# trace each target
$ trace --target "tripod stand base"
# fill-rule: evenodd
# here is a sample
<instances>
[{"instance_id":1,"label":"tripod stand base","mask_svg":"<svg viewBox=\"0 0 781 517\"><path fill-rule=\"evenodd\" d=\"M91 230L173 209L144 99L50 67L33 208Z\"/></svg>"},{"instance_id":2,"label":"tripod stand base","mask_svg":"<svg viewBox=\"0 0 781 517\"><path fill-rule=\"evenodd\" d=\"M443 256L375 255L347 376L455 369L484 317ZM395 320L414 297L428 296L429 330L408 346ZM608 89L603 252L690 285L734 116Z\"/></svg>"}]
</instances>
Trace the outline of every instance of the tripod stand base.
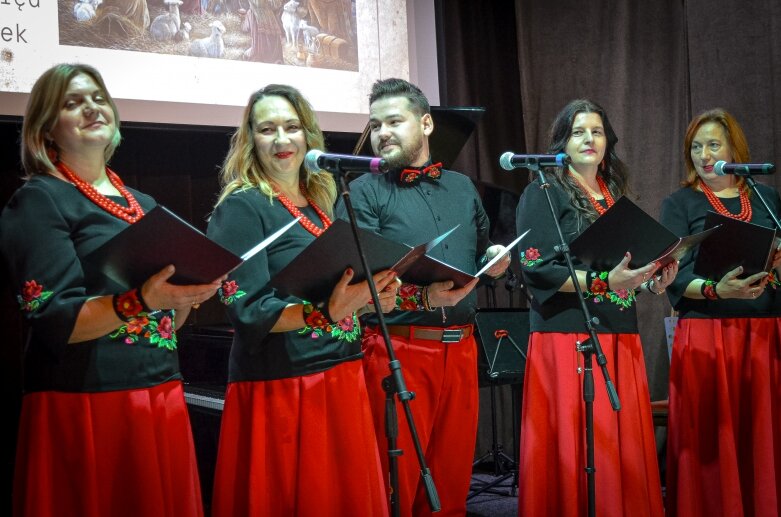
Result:
<instances>
[{"instance_id":1,"label":"tripod stand base","mask_svg":"<svg viewBox=\"0 0 781 517\"><path fill-rule=\"evenodd\" d=\"M517 497L518 493L518 471L516 467L512 470L500 476L493 476L489 474L473 474L469 493L467 497L468 501L479 495L486 493L511 497Z\"/></svg>"}]
</instances>

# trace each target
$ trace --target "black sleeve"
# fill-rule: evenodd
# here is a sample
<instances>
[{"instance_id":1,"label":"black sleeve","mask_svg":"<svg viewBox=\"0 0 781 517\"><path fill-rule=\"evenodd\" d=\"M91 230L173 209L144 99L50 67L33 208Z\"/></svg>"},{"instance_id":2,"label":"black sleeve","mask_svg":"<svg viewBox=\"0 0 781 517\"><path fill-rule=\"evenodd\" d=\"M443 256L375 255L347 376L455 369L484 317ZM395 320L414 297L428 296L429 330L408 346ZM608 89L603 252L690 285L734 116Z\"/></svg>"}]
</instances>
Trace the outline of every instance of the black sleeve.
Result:
<instances>
[{"instance_id":1,"label":"black sleeve","mask_svg":"<svg viewBox=\"0 0 781 517\"><path fill-rule=\"evenodd\" d=\"M58 203L47 190L32 185L28 185L17 191L3 212L0 230L2 245L12 284L12 291L16 296L20 308L31 325L39 341L48 345L56 357L64 352L82 306L89 298L85 285L84 273L74 243L70 226L59 208Z\"/></svg>"},{"instance_id":2,"label":"black sleeve","mask_svg":"<svg viewBox=\"0 0 781 517\"><path fill-rule=\"evenodd\" d=\"M272 329L288 302L277 297L275 290L267 286L270 279L268 256L268 248L258 253L232 272L218 292L220 300L226 307L228 316L236 331L242 334L256 336L258 344ZM210 238L240 256L266 237L266 233L261 215L258 209L252 202L256 198L239 194L229 196L217 206L209 223L207 233Z\"/></svg>"},{"instance_id":3,"label":"black sleeve","mask_svg":"<svg viewBox=\"0 0 781 517\"><path fill-rule=\"evenodd\" d=\"M554 247L560 244L558 235L545 194L536 181L526 187L516 209L516 227L518 236L529 230L529 232L519 245L521 272L535 299L542 305L557 292L569 277L569 271L563 256L555 251ZM555 195L556 190L551 186L552 195L558 218L567 242L572 240L577 232L575 227L574 212L569 209L564 197Z\"/></svg>"},{"instance_id":4,"label":"black sleeve","mask_svg":"<svg viewBox=\"0 0 781 517\"><path fill-rule=\"evenodd\" d=\"M677 236L682 237L687 236L691 234L686 206L675 196L669 196L662 201L660 218L660 222ZM687 287L692 281L701 277L694 274L695 255L694 250L691 250L680 260L678 273L672 283L667 287L667 291L670 302L673 307L677 307L682 298Z\"/></svg>"}]
</instances>

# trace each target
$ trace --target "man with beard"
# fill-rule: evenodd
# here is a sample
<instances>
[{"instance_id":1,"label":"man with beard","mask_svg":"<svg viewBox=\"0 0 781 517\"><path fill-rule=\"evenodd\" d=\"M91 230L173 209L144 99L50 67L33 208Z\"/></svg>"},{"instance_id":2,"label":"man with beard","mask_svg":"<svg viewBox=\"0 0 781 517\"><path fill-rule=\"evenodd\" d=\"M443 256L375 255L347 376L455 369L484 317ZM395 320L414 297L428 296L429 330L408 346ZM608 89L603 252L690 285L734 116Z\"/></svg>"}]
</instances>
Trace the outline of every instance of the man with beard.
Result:
<instances>
[{"instance_id":1,"label":"man with beard","mask_svg":"<svg viewBox=\"0 0 781 517\"><path fill-rule=\"evenodd\" d=\"M418 87L400 79L387 79L375 82L370 95L370 131L373 152L388 161L393 170L383 175L364 175L351 183L351 197L359 225L394 241L414 245L427 242L453 228L458 227L429 255L473 275L487 254L491 256L504 251L504 247L489 243L489 222L473 183L467 176L441 168L441 163L431 163L428 138L435 129L428 101ZM442 504L442 515L465 515L478 419L477 350L473 334L473 322L476 305L475 280L457 289L450 280L422 286L405 283L399 288L396 309L385 316L395 353L401 364L407 388L417 395L410 405L420 442ZM363 339L364 366L380 451L385 447L385 394L381 382L389 373L387 352L375 315L365 320L366 327ZM398 448L405 452L399 459L399 508L402 516L430 514L409 429L402 418L399 427ZM490 268L487 275L501 276L509 264L509 255ZM388 463L387 454L381 455L387 481ZM345 207L340 205L337 212L340 217L347 219Z\"/></svg>"}]
</instances>

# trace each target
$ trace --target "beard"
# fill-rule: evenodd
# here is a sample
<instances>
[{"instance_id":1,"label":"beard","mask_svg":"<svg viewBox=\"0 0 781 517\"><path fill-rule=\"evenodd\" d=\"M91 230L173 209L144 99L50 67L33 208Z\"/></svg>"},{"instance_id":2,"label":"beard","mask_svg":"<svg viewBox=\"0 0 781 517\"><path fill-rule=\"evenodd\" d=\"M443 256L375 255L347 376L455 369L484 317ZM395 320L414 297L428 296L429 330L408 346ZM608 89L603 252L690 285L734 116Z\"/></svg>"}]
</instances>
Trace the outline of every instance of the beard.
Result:
<instances>
[{"instance_id":1,"label":"beard","mask_svg":"<svg viewBox=\"0 0 781 517\"><path fill-rule=\"evenodd\" d=\"M423 138L420 137L406 144L402 144L396 141L393 142L399 147L385 154L380 153L380 157L386 160L388 164L391 168L398 169L404 168L410 166L418 157L423 147Z\"/></svg>"}]
</instances>

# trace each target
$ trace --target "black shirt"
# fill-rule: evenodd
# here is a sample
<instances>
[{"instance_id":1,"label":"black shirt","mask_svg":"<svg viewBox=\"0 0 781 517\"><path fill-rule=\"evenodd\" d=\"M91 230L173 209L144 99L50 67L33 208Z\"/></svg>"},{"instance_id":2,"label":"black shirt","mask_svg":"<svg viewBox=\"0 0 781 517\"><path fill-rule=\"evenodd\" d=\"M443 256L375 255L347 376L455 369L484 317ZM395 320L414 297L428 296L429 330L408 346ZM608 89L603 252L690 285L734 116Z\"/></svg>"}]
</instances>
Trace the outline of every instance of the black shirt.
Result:
<instances>
[{"instance_id":1,"label":"black shirt","mask_svg":"<svg viewBox=\"0 0 781 517\"><path fill-rule=\"evenodd\" d=\"M330 333L308 327L283 333L270 332L287 304L303 302L299 298L281 296L273 289L267 286L269 280L291 262L315 237L298 223L263 250L235 270L228 279L229 287L222 287L217 294L225 306L235 332L229 361L229 382L288 378L326 370L345 361L360 358L360 329L356 318L349 329L333 328ZM233 193L217 206L208 226L208 236L240 256L291 220L293 216L276 199L272 202L256 188ZM313 209L309 206L301 209L302 213L320 228L324 226Z\"/></svg>"},{"instance_id":2,"label":"black shirt","mask_svg":"<svg viewBox=\"0 0 781 517\"><path fill-rule=\"evenodd\" d=\"M585 332L584 319L576 293L558 292L570 275L563 256L553 250L560 242L545 194L537 179L526 187L519 202L516 213L516 224L518 235L530 229L529 233L519 244L522 274L533 297L530 314L530 330L538 332ZM595 329L603 333L638 333L634 290L607 291L604 295L584 294L590 314L600 320ZM586 219L579 225L576 209L571 204L567 194L556 181L551 181L549 191L566 244L571 243L589 224ZM587 270L586 266L573 257L575 270Z\"/></svg>"},{"instance_id":3,"label":"black shirt","mask_svg":"<svg viewBox=\"0 0 781 517\"><path fill-rule=\"evenodd\" d=\"M685 298L683 294L686 288L692 281L701 277L694 274L693 270L697 255L696 248L682 259L679 266L679 272L674 281L667 289L670 302L683 318L747 317L778 316L781 312L776 306L781 298L774 287L770 285L757 299L736 299L714 300ZM663 201L661 211L661 222L679 237L703 231L707 211L715 211L703 192L687 187L679 190L669 196ZM772 228L775 224L759 199L752 192L749 197L752 209L752 217L750 222ZM761 195L775 211L777 215L781 212L781 200L775 190L767 186L758 184ZM730 213L737 214L741 210L739 197L732 198L719 198ZM721 279L710 279L716 281Z\"/></svg>"},{"instance_id":4,"label":"black shirt","mask_svg":"<svg viewBox=\"0 0 781 517\"><path fill-rule=\"evenodd\" d=\"M489 221L473 183L465 175L452 171L443 170L440 178L436 180L425 177L412 184L399 183L399 170L380 175L366 174L350 183L351 198L359 226L372 231L392 240L412 246L427 242L458 225L457 229L429 253L429 255L469 274L476 274L478 262L489 246ZM474 290L455 306L445 308L445 322L440 311L405 311L395 310L385 315L386 324L430 326L439 327L472 323L476 308L477 296ZM346 210L341 200L337 207L337 215L341 218L347 220ZM376 323L376 317L367 316L367 323Z\"/></svg>"},{"instance_id":5,"label":"black shirt","mask_svg":"<svg viewBox=\"0 0 781 517\"><path fill-rule=\"evenodd\" d=\"M0 219L0 237L14 292L30 327L30 338L24 354L24 387L26 391L54 390L72 392L94 392L149 387L180 377L175 335L172 331L174 311L158 311L97 339L72 344L68 342L82 305L91 297L119 293L125 290L85 263L85 257L130 224L103 210L78 191L74 185L49 175L34 176L15 193L6 206ZM146 212L155 206L153 198L128 188ZM114 201L126 205L124 198L112 197Z\"/></svg>"}]
</instances>

